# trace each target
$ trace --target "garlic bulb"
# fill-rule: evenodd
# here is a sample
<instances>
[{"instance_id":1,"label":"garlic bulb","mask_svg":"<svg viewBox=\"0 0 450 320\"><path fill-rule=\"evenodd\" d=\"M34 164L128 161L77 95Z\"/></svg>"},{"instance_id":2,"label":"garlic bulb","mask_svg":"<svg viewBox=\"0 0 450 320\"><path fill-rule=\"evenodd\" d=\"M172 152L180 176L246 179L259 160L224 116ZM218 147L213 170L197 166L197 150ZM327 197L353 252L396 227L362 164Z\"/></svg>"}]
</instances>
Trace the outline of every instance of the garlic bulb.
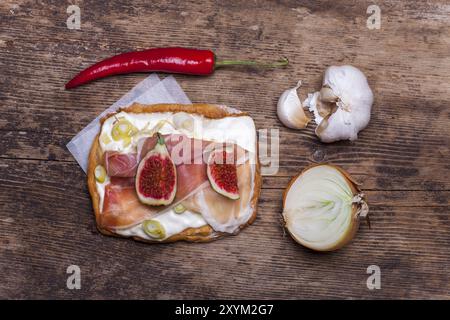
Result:
<instances>
[{"instance_id":1,"label":"garlic bulb","mask_svg":"<svg viewBox=\"0 0 450 320\"><path fill-rule=\"evenodd\" d=\"M297 93L297 89L301 86L301 81L299 81L296 87L287 90L283 92L279 99L277 106L277 113L278 117L282 123L286 126L290 128L296 129L300 129L305 128L311 119L306 115L301 102L299 98Z\"/></svg>"},{"instance_id":2,"label":"garlic bulb","mask_svg":"<svg viewBox=\"0 0 450 320\"><path fill-rule=\"evenodd\" d=\"M357 139L358 132L366 127L369 124L371 108L373 103L373 93L369 86L365 75L358 69L349 65L342 66L331 66L325 72L322 89L314 94L309 94L304 103L314 115L314 119L317 124L316 133L322 142L328 143L340 140L353 140Z\"/></svg>"},{"instance_id":3,"label":"garlic bulb","mask_svg":"<svg viewBox=\"0 0 450 320\"><path fill-rule=\"evenodd\" d=\"M368 207L357 185L346 172L337 167L329 165L317 165L306 169L292 180L285 191L283 205L283 216L286 228L295 241L311 249L318 251L331 251L340 248L346 244L354 237L359 226L359 218L368 215Z\"/></svg>"}]
</instances>

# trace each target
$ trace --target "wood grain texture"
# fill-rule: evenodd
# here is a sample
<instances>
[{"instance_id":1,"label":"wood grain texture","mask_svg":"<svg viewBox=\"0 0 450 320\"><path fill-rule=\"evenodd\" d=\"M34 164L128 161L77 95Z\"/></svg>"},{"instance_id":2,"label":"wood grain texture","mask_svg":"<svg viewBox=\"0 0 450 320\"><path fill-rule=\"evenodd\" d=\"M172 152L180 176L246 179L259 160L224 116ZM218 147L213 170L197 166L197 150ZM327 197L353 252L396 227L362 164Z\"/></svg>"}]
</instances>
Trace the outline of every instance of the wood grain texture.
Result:
<instances>
[{"instance_id":1,"label":"wood grain texture","mask_svg":"<svg viewBox=\"0 0 450 320\"><path fill-rule=\"evenodd\" d=\"M73 1L81 7L81 30L67 30L67 3L60 1L4 1L0 5L0 223L0 298L199 298L203 299L222 298L357 298L370 299L393 298L450 298L450 183L450 58L450 7L447 1L378 1L382 14L381 30L369 30L366 26L368 1ZM63 86L76 72L101 59L120 52L157 46L179 46L211 48L222 58L256 58L266 60L287 56L292 64L284 70L260 71L246 69L222 70L207 78L176 75L177 79L192 101L225 104L249 112L259 128L280 128L280 170L276 176L264 177L258 217L254 224L237 236L206 244L149 245L101 236L96 229L84 175L65 147L66 143L93 118L146 76L141 74L108 78L71 91L65 91ZM353 243L339 251L329 254L317 254L301 247L284 234L280 223L281 195L290 178L307 165L324 161L342 166L362 182L370 203L372 230L363 224ZM364 71L375 94L375 101L370 124L356 141L324 145L314 136L314 124L302 132L283 128L275 115L276 102L282 91L303 79L302 96L318 88L325 67L338 64L353 64ZM82 290L68 290L66 268L72 264L80 265L82 273ZM368 290L366 268L373 264L380 266L382 274L381 290Z\"/></svg>"}]
</instances>

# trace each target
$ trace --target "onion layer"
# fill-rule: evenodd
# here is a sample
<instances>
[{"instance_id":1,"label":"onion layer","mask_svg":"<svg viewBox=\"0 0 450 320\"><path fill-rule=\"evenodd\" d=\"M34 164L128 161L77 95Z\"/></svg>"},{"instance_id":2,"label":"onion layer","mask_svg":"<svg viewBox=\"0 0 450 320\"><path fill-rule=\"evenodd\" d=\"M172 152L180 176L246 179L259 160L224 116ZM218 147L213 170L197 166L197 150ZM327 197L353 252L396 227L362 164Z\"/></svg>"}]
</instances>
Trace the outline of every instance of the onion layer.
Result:
<instances>
[{"instance_id":1,"label":"onion layer","mask_svg":"<svg viewBox=\"0 0 450 320\"><path fill-rule=\"evenodd\" d=\"M283 216L286 228L295 241L311 249L318 251L332 251L340 248L352 240L358 230L360 217L366 217L368 213L368 207L364 199L364 195L349 175L343 169L330 165L316 165L308 168L292 179L285 191L283 202Z\"/></svg>"}]
</instances>

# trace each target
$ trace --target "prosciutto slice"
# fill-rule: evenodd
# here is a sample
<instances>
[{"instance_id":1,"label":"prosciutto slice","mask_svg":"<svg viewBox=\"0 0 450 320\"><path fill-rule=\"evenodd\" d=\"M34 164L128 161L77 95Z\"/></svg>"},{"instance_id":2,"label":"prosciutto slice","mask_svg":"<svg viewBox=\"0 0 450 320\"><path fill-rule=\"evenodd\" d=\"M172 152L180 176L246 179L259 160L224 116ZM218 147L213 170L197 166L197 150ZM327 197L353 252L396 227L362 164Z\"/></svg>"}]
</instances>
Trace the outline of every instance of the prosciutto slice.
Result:
<instances>
[{"instance_id":1,"label":"prosciutto slice","mask_svg":"<svg viewBox=\"0 0 450 320\"><path fill-rule=\"evenodd\" d=\"M250 210L249 205L252 193L252 166L248 160L241 161L242 155L248 155L244 150L236 145L232 145L238 162L238 183L240 191L240 200L231 200L217 193L211 187L206 172L206 159L208 159L208 152L223 145L212 142L194 139L178 134L164 136L167 148L176 166L177 174L177 191L174 202L168 206L148 206L140 202L135 190L135 175L138 162L144 157L148 151L152 150L157 142L155 137L141 139L137 146L137 153L129 154L120 154L116 153L105 155L105 160L108 174L111 178L110 182L105 189L103 209L99 217L99 222L101 226L108 229L127 228L140 223L145 220L150 219L181 202L184 206L192 211L200 213L208 223L217 231L233 233L249 218L245 214L246 210Z\"/></svg>"},{"instance_id":2,"label":"prosciutto slice","mask_svg":"<svg viewBox=\"0 0 450 320\"><path fill-rule=\"evenodd\" d=\"M107 151L104 155L105 166L108 176L113 177L134 177L136 174L138 165L141 159L151 150L156 146L157 139L154 135L153 137L143 138L138 141L137 146L137 153L122 153L114 151ZM164 135L165 143L170 154L176 165L179 164L203 164L203 153L211 142L203 141L195 139L191 139L184 135L176 134L171 135Z\"/></svg>"},{"instance_id":3,"label":"prosciutto slice","mask_svg":"<svg viewBox=\"0 0 450 320\"><path fill-rule=\"evenodd\" d=\"M253 186L252 173L254 169L254 165L247 160L245 163L238 165L237 169L238 183L240 198L237 200L232 200L221 195L214 191L210 185L200 190L182 202L183 206L192 211L200 213L207 222L215 231L230 233L238 231L239 227L248 220L250 212L248 211L253 209L250 204L253 193L252 184Z\"/></svg>"},{"instance_id":4,"label":"prosciutto slice","mask_svg":"<svg viewBox=\"0 0 450 320\"><path fill-rule=\"evenodd\" d=\"M139 201L135 190L134 183L127 185L123 185L121 180L120 184L115 184L112 182L105 187L103 210L99 217L99 224L105 228L117 228L131 226L147 218L152 216L158 212L158 208L145 205Z\"/></svg>"},{"instance_id":5,"label":"prosciutto slice","mask_svg":"<svg viewBox=\"0 0 450 320\"><path fill-rule=\"evenodd\" d=\"M199 190L208 186L209 184L206 172L206 164L200 159L195 158L201 157L205 147L210 144L208 142L196 141L185 136L177 135L173 137L165 136L165 140L169 153L173 152L173 156L177 172L177 191L174 202L169 206L148 206L140 202L135 190L134 176L127 178L122 178L112 175L110 183L106 186L103 205L103 209L100 215L100 224L105 228L125 228L138 224L144 220L149 219L166 210L176 205L180 202ZM138 145L138 154L129 154L130 158L143 158L148 151L153 149L156 143L156 139L152 138L148 138ZM120 172L129 172L133 170L133 160L123 160ZM105 161L116 159L110 157L105 157ZM106 165L111 167L111 163Z\"/></svg>"},{"instance_id":6,"label":"prosciutto slice","mask_svg":"<svg viewBox=\"0 0 450 320\"><path fill-rule=\"evenodd\" d=\"M105 168L108 176L113 177L135 177L138 165L138 155L135 153L124 154L126 153L113 152L107 151L104 156L105 158Z\"/></svg>"}]
</instances>

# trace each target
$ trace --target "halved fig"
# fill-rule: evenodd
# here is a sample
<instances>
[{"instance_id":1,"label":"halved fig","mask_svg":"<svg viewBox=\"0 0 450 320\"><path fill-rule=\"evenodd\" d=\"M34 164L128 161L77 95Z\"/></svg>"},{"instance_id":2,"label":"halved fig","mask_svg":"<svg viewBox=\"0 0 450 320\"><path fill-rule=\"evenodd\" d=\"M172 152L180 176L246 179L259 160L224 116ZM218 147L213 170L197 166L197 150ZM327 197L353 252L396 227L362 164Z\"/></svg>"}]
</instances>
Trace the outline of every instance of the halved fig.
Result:
<instances>
[{"instance_id":1,"label":"halved fig","mask_svg":"<svg viewBox=\"0 0 450 320\"><path fill-rule=\"evenodd\" d=\"M164 138L158 133L157 133L158 141L154 149L148 152L140 162L138 167L135 184L136 192L140 201L145 204L156 206L159 205L168 205L173 202L176 192L177 178L175 165L171 158L164 142Z\"/></svg>"},{"instance_id":2,"label":"halved fig","mask_svg":"<svg viewBox=\"0 0 450 320\"><path fill-rule=\"evenodd\" d=\"M221 149L212 151L209 156L207 166L207 175L213 189L218 193L230 199L234 200L239 199L239 193L236 162L234 160L234 154Z\"/></svg>"}]
</instances>

